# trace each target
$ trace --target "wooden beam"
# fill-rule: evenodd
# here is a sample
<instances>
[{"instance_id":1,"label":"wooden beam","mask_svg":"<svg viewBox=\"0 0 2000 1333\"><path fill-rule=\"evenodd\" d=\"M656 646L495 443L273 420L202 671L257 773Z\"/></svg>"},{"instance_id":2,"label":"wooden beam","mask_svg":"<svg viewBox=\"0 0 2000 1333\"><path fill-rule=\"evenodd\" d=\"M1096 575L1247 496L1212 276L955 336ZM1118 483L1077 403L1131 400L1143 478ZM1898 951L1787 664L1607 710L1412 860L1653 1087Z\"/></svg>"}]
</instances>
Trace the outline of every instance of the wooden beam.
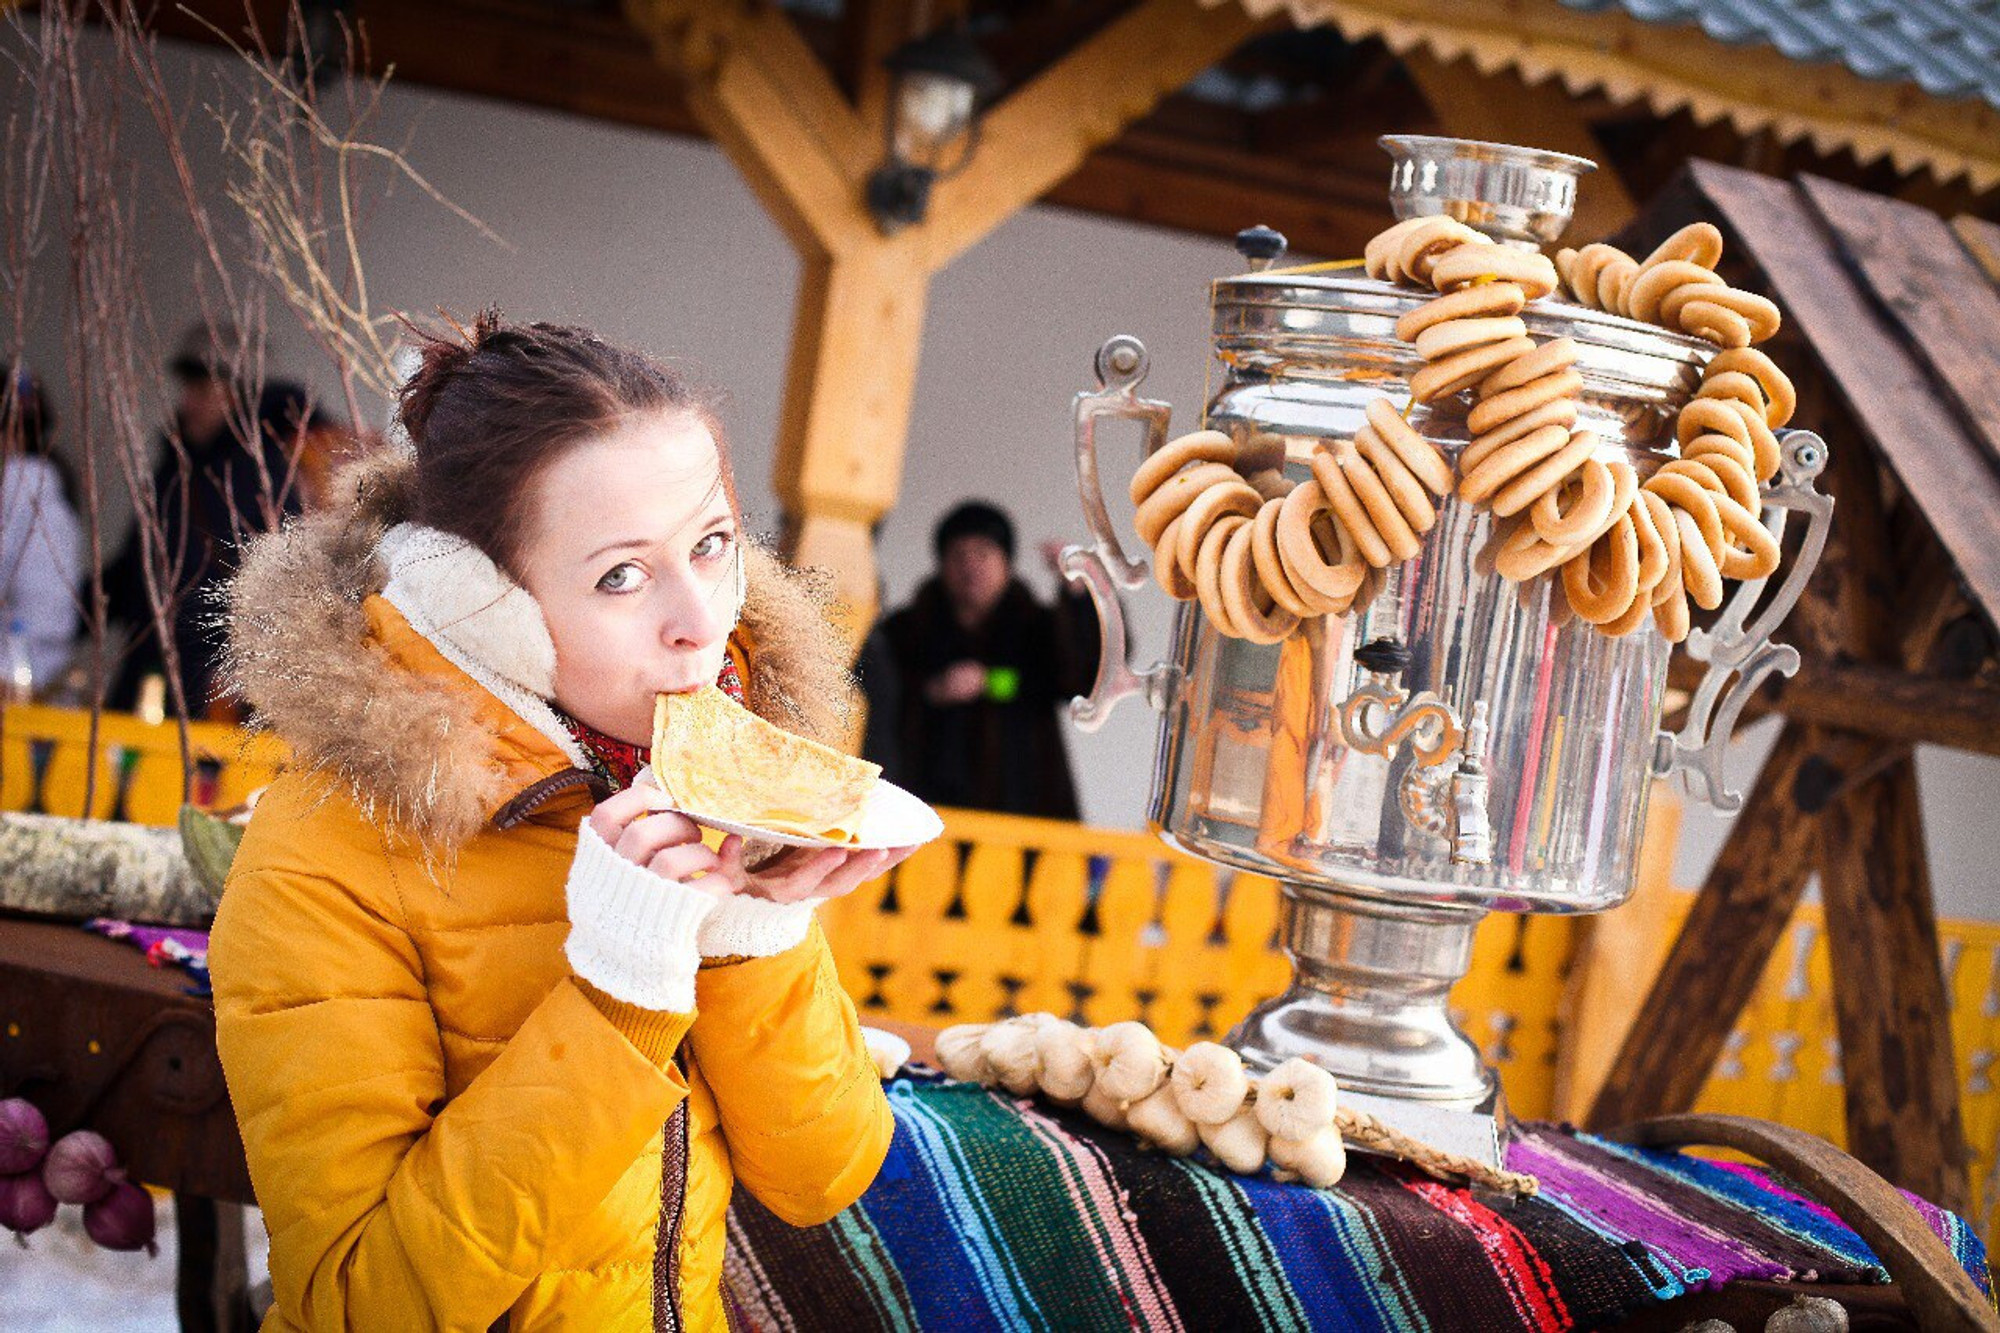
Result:
<instances>
[{"instance_id":1,"label":"wooden beam","mask_svg":"<svg viewBox=\"0 0 2000 1333\"><path fill-rule=\"evenodd\" d=\"M1964 1213L1971 1202L1950 1019L1939 964L1940 955L1914 759L1906 755L1874 780L1849 790L1831 805L1820 822L1819 866L1843 1067L1847 1150L1862 1161L1942 1208Z\"/></svg>"},{"instance_id":2,"label":"wooden beam","mask_svg":"<svg viewBox=\"0 0 2000 1333\"><path fill-rule=\"evenodd\" d=\"M1859 1160L1944 1207L1962 1210L1969 1202L1968 1157L1959 1102L1947 991L1942 972L1913 755L1907 745L1882 754L1881 770L1870 780L1849 782L1828 806L1814 850L1821 883L1842 1058L1847 1147ZM1948 570L1940 561L1919 561L1907 573L1897 567L1888 508L1875 464L1864 450L1840 450L1831 461L1831 479L1844 532L1840 549L1843 646L1866 661L1915 669L1928 662L1943 620L1924 615L1928 638L1906 634L1905 615L1948 599Z\"/></svg>"},{"instance_id":3,"label":"wooden beam","mask_svg":"<svg viewBox=\"0 0 2000 1333\"><path fill-rule=\"evenodd\" d=\"M1390 220L1377 181L1370 192L1343 188L1345 174L1325 171L1316 182L1304 168L1288 174L1293 180L1257 170L1240 154L1192 150L1136 132L1092 154L1078 171L1051 189L1041 202L1229 240L1244 227L1262 223L1285 233L1294 256L1335 258L1359 255L1364 244ZM1218 272L1235 262L1227 252L1218 252Z\"/></svg>"},{"instance_id":4,"label":"wooden beam","mask_svg":"<svg viewBox=\"0 0 2000 1333\"><path fill-rule=\"evenodd\" d=\"M801 255L834 253L868 245L875 233L859 201L861 183L879 158L879 137L870 133L786 16L774 6L692 3L688 0L627 0L625 12L658 52L684 75L686 99L702 127L726 152Z\"/></svg>"},{"instance_id":5,"label":"wooden beam","mask_svg":"<svg viewBox=\"0 0 2000 1333\"><path fill-rule=\"evenodd\" d=\"M1969 214L1961 214L1953 219L1951 224L1960 242L1986 275L1990 282L2000 286L2000 226Z\"/></svg>"},{"instance_id":6,"label":"wooden beam","mask_svg":"<svg viewBox=\"0 0 2000 1333\"><path fill-rule=\"evenodd\" d=\"M1797 721L1836 727L1904 744L1931 744L1981 754L2000 755L2000 692L1966 682L1919 677L1901 669L1862 664L1807 661L1793 679L1776 678L1761 692L1770 709Z\"/></svg>"},{"instance_id":7,"label":"wooden beam","mask_svg":"<svg viewBox=\"0 0 2000 1333\"><path fill-rule=\"evenodd\" d=\"M881 158L880 130L852 107L786 16L774 6L687 0L626 0L626 12L663 60L683 76L689 107L739 168L801 255L802 273L781 422L776 487L785 504L789 552L796 561L829 568L857 639L874 607L876 578L869 530L897 497L920 345L926 288L932 273L1072 171L1089 149L1111 138L1260 25L1238 11L1202 12L1189 0L1151 0L1099 33L991 114L969 170L937 188L928 218L893 237L884 237L865 206L864 185ZM888 15L865 41L880 44L895 25Z\"/></svg>"},{"instance_id":8,"label":"wooden beam","mask_svg":"<svg viewBox=\"0 0 2000 1333\"><path fill-rule=\"evenodd\" d=\"M1598 163L1600 169L1583 177L1578 184L1577 206L1564 239L1574 245L1605 239L1623 229L1637 214L1637 204L1606 160L1606 152L1579 113L1579 103L1555 77L1530 85L1513 69L1485 75L1469 61L1444 62L1421 48L1404 55L1405 66L1447 135L1523 145L1584 157Z\"/></svg>"},{"instance_id":9,"label":"wooden beam","mask_svg":"<svg viewBox=\"0 0 2000 1333\"><path fill-rule=\"evenodd\" d=\"M2000 606L2000 476L1879 308L1848 272L1831 258L1818 214L1791 184L1702 161L1687 166L1692 184L1722 216L1718 220L1758 265L1789 320L1811 341L1831 380L1939 537L1976 600L1990 618Z\"/></svg>"},{"instance_id":10,"label":"wooden beam","mask_svg":"<svg viewBox=\"0 0 2000 1333\"><path fill-rule=\"evenodd\" d=\"M1013 93L987 114L978 150L965 172L938 185L924 229L928 267L938 270L1073 172L1091 151L1107 143L1166 96L1268 25L1233 5L1202 9L1191 0L1142 0L1133 10L1105 27L1022 90Z\"/></svg>"},{"instance_id":11,"label":"wooden beam","mask_svg":"<svg viewBox=\"0 0 2000 1333\"><path fill-rule=\"evenodd\" d=\"M1968 430L1985 452L1988 465L2000 466L2000 295L1942 218L1928 210L1820 178L1802 176L1798 187L1850 264L1862 274L1887 317L1935 381L1935 391L1956 404Z\"/></svg>"},{"instance_id":12,"label":"wooden beam","mask_svg":"<svg viewBox=\"0 0 2000 1333\"><path fill-rule=\"evenodd\" d=\"M427 86L522 105L529 105L670 133L694 136L704 133L674 86L664 82L650 48L621 16L574 10L508 8L469 4L409 3L404 0L355 0L350 20L362 40L363 73L376 77L393 70L396 83ZM148 26L163 37L218 46L217 30L237 38L253 27L273 49L282 49L286 25L287 0L188 0L182 4L158 6L149 13Z\"/></svg>"},{"instance_id":13,"label":"wooden beam","mask_svg":"<svg viewBox=\"0 0 2000 1333\"><path fill-rule=\"evenodd\" d=\"M846 0L842 7L839 31L839 70L841 81L862 123L879 134L887 119L890 76L884 60L900 45L919 35L917 23L922 6L915 0Z\"/></svg>"},{"instance_id":14,"label":"wooden beam","mask_svg":"<svg viewBox=\"0 0 2000 1333\"><path fill-rule=\"evenodd\" d=\"M1849 776L1872 760L1873 743L1792 721L1783 728L1674 945L1653 984L1586 1119L1599 1129L1692 1108L1797 904L1811 870L1818 815Z\"/></svg>"}]
</instances>

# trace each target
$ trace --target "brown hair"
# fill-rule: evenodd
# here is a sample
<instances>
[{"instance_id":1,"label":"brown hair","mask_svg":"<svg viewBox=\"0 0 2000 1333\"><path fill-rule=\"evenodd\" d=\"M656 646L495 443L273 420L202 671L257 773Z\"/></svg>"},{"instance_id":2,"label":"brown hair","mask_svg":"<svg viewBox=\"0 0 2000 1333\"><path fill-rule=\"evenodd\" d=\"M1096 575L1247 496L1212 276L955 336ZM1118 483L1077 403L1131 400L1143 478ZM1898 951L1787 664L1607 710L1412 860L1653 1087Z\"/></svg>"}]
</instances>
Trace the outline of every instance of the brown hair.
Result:
<instances>
[{"instance_id":1,"label":"brown hair","mask_svg":"<svg viewBox=\"0 0 2000 1333\"><path fill-rule=\"evenodd\" d=\"M530 521L530 489L540 471L571 447L612 430L631 416L654 413L686 413L702 420L716 437L722 485L732 510L740 516L727 449L710 406L682 377L642 353L608 344L586 329L543 322L512 324L491 306L467 329L445 334L410 326L423 359L400 393L399 417L415 449L417 464L413 521L464 537L518 578L518 555Z\"/></svg>"}]
</instances>

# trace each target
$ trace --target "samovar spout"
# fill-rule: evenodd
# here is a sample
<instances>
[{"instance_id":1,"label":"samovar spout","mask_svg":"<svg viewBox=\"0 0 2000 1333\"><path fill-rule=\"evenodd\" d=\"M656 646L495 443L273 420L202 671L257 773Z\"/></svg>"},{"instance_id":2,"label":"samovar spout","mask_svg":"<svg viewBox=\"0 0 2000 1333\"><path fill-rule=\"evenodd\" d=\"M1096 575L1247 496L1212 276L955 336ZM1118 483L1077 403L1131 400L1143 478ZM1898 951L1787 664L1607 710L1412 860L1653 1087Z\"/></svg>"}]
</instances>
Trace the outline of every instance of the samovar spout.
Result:
<instances>
[{"instance_id":1,"label":"samovar spout","mask_svg":"<svg viewBox=\"0 0 2000 1333\"><path fill-rule=\"evenodd\" d=\"M1482 866L1490 863L1492 856L1492 834L1488 811L1488 792L1484 761L1488 727L1485 701L1477 701L1474 706L1461 757L1451 780L1453 821L1452 834L1452 861L1462 865Z\"/></svg>"}]
</instances>

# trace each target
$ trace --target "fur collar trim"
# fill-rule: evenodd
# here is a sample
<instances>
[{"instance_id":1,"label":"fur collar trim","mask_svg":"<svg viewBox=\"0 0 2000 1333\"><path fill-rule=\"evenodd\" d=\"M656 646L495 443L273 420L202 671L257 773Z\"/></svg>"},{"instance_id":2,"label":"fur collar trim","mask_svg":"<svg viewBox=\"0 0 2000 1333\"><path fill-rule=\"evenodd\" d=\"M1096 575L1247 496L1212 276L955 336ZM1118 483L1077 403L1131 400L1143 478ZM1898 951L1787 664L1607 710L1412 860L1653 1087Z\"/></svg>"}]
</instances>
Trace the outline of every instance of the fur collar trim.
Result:
<instances>
[{"instance_id":1,"label":"fur collar trim","mask_svg":"<svg viewBox=\"0 0 2000 1333\"><path fill-rule=\"evenodd\" d=\"M385 448L338 476L329 506L250 542L227 594L225 678L233 695L251 705L254 724L287 742L294 766L326 775L352 796L366 816L448 851L480 832L509 800L582 754L545 701L555 659L538 606L477 551L452 551L453 538L408 523L414 500L414 464L407 451ZM845 740L853 686L845 647L828 617L827 580L790 569L767 552L746 544L748 592L737 634L748 667L747 704L767 720L828 744ZM406 653L384 639L382 617L398 613L427 642Z\"/></svg>"},{"instance_id":2,"label":"fur collar trim","mask_svg":"<svg viewBox=\"0 0 2000 1333\"><path fill-rule=\"evenodd\" d=\"M547 702L555 690L556 650L537 602L482 551L456 535L408 522L390 528L376 549L388 577L381 594L441 655L485 688L552 743L575 767L589 767L581 748Z\"/></svg>"}]
</instances>

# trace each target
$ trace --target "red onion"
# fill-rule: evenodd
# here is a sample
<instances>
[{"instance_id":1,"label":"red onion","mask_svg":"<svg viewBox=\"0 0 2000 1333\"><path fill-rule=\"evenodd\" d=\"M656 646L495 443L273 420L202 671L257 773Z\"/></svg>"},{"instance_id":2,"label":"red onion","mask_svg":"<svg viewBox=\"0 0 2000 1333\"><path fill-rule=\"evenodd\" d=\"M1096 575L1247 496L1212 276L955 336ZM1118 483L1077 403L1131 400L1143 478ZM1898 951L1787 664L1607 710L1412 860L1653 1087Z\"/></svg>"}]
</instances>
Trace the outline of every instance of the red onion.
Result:
<instances>
[{"instance_id":1,"label":"red onion","mask_svg":"<svg viewBox=\"0 0 2000 1333\"><path fill-rule=\"evenodd\" d=\"M157 1247L154 1241L156 1222L153 1198L141 1186L120 1180L101 1198L85 1207L83 1215L85 1228L91 1239L104 1248L120 1251L145 1249L149 1255L157 1255Z\"/></svg>"},{"instance_id":2,"label":"red onion","mask_svg":"<svg viewBox=\"0 0 2000 1333\"><path fill-rule=\"evenodd\" d=\"M88 1204L98 1200L125 1178L123 1171L118 1168L115 1150L103 1136L89 1130L76 1130L57 1141L49 1150L42 1167L43 1179L51 1194L61 1203Z\"/></svg>"},{"instance_id":3,"label":"red onion","mask_svg":"<svg viewBox=\"0 0 2000 1333\"><path fill-rule=\"evenodd\" d=\"M58 1204L37 1173L27 1172L0 1177L0 1224L23 1237L47 1225L55 1216Z\"/></svg>"},{"instance_id":4,"label":"red onion","mask_svg":"<svg viewBox=\"0 0 2000 1333\"><path fill-rule=\"evenodd\" d=\"M40 1164L49 1146L48 1125L40 1111L24 1099L12 1098L0 1102L0 1177L31 1171Z\"/></svg>"}]
</instances>

